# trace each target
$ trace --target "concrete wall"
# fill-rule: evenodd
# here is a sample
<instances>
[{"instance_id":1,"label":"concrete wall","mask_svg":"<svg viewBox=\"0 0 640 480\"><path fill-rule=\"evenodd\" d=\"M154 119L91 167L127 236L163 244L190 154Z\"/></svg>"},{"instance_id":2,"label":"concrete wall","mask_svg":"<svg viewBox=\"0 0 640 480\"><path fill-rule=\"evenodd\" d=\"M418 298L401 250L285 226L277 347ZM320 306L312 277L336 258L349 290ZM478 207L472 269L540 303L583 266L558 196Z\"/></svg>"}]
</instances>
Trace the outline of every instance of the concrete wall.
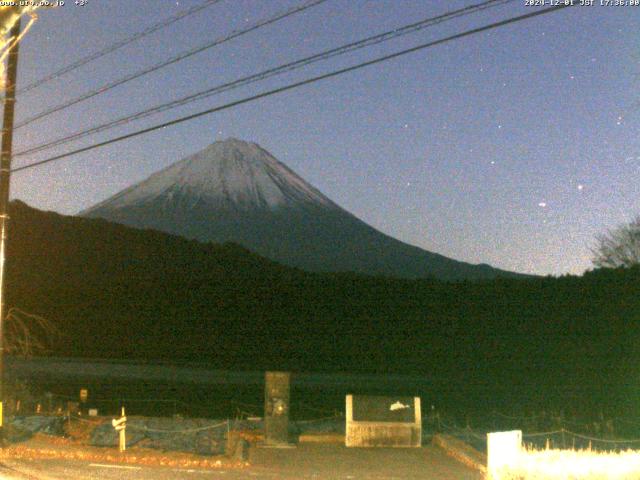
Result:
<instances>
[{"instance_id":1,"label":"concrete wall","mask_svg":"<svg viewBox=\"0 0 640 480\"><path fill-rule=\"evenodd\" d=\"M350 447L420 447L422 440L422 427L420 397L414 397L411 407L413 411L413 422L374 421L354 420L354 401L359 401L352 395L346 395L346 425L345 446ZM394 397L377 397L379 401L390 405L394 404Z\"/></svg>"}]
</instances>

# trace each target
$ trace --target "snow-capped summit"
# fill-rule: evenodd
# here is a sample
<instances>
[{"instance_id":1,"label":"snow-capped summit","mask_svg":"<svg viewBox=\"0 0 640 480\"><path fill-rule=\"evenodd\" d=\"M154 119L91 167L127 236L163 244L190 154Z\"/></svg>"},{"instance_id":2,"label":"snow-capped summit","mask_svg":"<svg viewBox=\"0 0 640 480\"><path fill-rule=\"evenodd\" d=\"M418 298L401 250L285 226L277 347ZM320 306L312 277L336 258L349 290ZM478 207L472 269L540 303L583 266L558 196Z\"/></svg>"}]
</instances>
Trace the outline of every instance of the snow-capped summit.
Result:
<instances>
[{"instance_id":1,"label":"snow-capped summit","mask_svg":"<svg viewBox=\"0 0 640 480\"><path fill-rule=\"evenodd\" d=\"M104 208L117 209L155 202L170 202L176 197L188 197L193 204L208 205L215 208L223 206L246 210L256 208L275 209L286 206L292 207L302 203L335 208L339 207L260 146L233 138L215 143L201 151L182 160L152 175L146 180L118 194L84 213L90 215L92 211L98 211Z\"/></svg>"},{"instance_id":2,"label":"snow-capped summit","mask_svg":"<svg viewBox=\"0 0 640 480\"><path fill-rule=\"evenodd\" d=\"M398 241L371 227L337 205L258 145L231 138L214 144L156 173L80 214L89 217L97 217L139 228L150 228L203 241L223 242L234 241L261 255L285 264L315 271L346 271L413 278L431 276L447 279L491 278L501 274L514 275L483 265L473 265L453 260Z\"/></svg>"}]
</instances>

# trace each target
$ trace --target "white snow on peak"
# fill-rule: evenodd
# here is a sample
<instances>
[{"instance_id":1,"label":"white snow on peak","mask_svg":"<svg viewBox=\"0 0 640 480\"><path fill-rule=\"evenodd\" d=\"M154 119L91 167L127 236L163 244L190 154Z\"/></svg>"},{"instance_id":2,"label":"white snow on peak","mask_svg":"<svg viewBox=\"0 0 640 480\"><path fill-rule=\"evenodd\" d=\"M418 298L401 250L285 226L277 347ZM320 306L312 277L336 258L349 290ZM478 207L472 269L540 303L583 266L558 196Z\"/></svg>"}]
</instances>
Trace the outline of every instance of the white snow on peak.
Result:
<instances>
[{"instance_id":1,"label":"white snow on peak","mask_svg":"<svg viewBox=\"0 0 640 480\"><path fill-rule=\"evenodd\" d=\"M120 208L159 199L169 201L177 193L193 202L204 202L213 206L233 205L240 208L251 208L256 207L273 209L282 206L303 203L310 203L331 208L340 208L329 199L257 144L246 142L233 138L216 142L203 150L180 161L152 175L146 180L123 191L94 208Z\"/></svg>"}]
</instances>

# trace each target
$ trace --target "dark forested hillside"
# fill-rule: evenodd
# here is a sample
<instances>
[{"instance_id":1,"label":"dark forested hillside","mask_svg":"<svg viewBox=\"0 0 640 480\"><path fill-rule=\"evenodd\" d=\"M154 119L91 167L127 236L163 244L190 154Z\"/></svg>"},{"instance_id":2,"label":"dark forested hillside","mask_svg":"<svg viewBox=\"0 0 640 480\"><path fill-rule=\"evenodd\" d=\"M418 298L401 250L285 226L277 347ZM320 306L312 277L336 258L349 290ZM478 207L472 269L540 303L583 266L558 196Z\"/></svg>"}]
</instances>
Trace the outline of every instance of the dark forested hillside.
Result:
<instances>
[{"instance_id":1,"label":"dark forested hillside","mask_svg":"<svg viewBox=\"0 0 640 480\"><path fill-rule=\"evenodd\" d=\"M404 280L347 274L312 274L279 265L232 244L204 244L152 231L137 230L100 220L70 217L38 211L16 201L12 204L8 255L8 304L46 317L57 324L64 335L51 346L55 355L204 361L223 368L422 373L451 388L472 389L476 387L502 395L511 390L542 397L561 391L595 400L617 398L621 403L637 397L640 372L640 269L591 272L582 277L507 279L478 282L444 283L433 280Z\"/></svg>"}]
</instances>

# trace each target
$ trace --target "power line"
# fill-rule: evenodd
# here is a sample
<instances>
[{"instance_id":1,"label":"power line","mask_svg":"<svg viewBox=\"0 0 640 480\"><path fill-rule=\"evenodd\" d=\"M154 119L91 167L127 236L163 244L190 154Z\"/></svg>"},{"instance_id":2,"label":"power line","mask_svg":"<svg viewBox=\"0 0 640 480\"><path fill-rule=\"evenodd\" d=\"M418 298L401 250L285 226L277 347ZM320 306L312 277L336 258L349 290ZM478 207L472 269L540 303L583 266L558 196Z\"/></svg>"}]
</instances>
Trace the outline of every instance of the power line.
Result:
<instances>
[{"instance_id":1,"label":"power line","mask_svg":"<svg viewBox=\"0 0 640 480\"><path fill-rule=\"evenodd\" d=\"M310 0L302 5L290 8L275 15L261 20L248 27L234 31L223 37L218 38L213 41L181 53L167 60L109 83L61 104L39 113L17 124L13 130L16 130L34 122L35 121L72 106L98 95L102 94L116 87L138 78L183 60L201 52L261 28L325 2L328 0Z\"/></svg>"},{"instance_id":2,"label":"power line","mask_svg":"<svg viewBox=\"0 0 640 480\"><path fill-rule=\"evenodd\" d=\"M489 0L483 2L422 20L414 23L337 47L272 68L186 96L176 100L158 105L137 113L125 116L91 128L87 129L17 152L14 157L22 156L38 152L74 141L89 135L95 134L158 113L169 110L259 81L307 66L311 64L378 44L412 33L417 32L431 26L450 20L515 1L516 0Z\"/></svg>"},{"instance_id":3,"label":"power line","mask_svg":"<svg viewBox=\"0 0 640 480\"><path fill-rule=\"evenodd\" d=\"M479 27L403 50L354 65L287 85L202 111L130 133L88 146L12 169L12 172L22 171L63 159L71 156L115 143L210 114L224 110L316 82L383 62L458 39L535 17L561 10L570 6L570 4L562 5L546 8Z\"/></svg>"},{"instance_id":4,"label":"power line","mask_svg":"<svg viewBox=\"0 0 640 480\"><path fill-rule=\"evenodd\" d=\"M205 2L182 11L170 17L128 37L120 40L100 50L81 58L74 62L42 78L37 80L18 90L17 94L21 94L39 87L46 83L70 72L119 49L144 37L169 26L182 19L198 12L206 8L221 2L223 0L206 0Z\"/></svg>"}]
</instances>

